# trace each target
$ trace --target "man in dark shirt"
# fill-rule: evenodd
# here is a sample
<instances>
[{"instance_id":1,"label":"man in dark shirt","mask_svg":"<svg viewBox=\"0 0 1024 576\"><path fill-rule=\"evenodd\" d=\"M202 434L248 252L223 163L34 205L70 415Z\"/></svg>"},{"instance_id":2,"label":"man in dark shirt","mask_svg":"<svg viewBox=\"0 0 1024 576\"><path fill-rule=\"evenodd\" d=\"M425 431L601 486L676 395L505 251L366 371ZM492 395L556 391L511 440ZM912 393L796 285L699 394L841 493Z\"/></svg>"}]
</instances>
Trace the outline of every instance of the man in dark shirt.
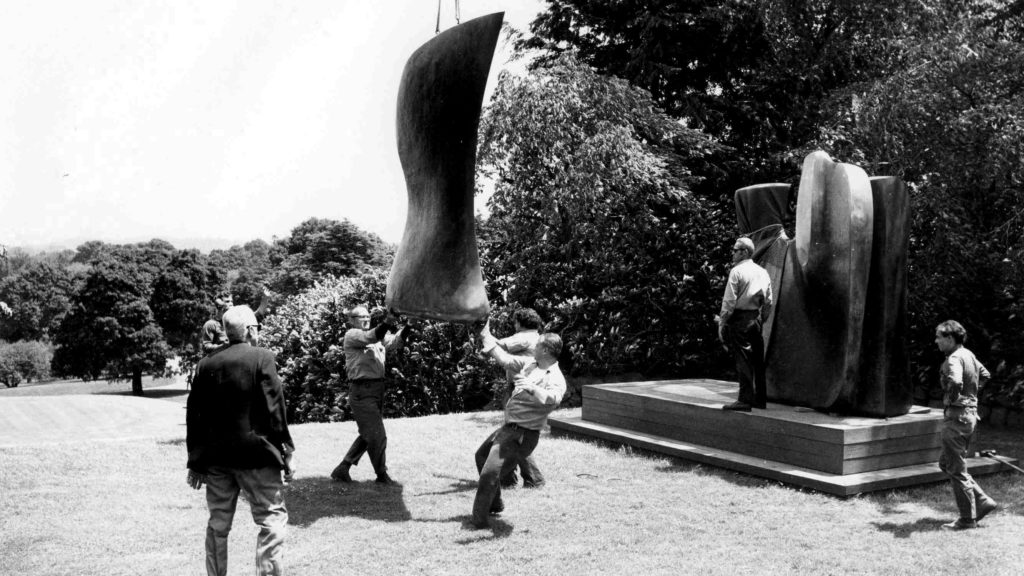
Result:
<instances>
[{"instance_id":1,"label":"man in dark shirt","mask_svg":"<svg viewBox=\"0 0 1024 576\"><path fill-rule=\"evenodd\" d=\"M285 402L273 355L269 350L255 347L259 334L256 316L248 306L235 306L224 313L223 322L228 344L200 361L188 400L186 417L188 460L187 484L198 490L205 482L209 517L206 539L206 565L208 576L227 575L228 537L240 491L244 491L255 523L260 527L257 543L257 568L260 575L280 575L282 570L282 548L288 516L282 493L284 483L290 481L294 473L291 463L294 446L287 426Z\"/></svg>"}]
</instances>

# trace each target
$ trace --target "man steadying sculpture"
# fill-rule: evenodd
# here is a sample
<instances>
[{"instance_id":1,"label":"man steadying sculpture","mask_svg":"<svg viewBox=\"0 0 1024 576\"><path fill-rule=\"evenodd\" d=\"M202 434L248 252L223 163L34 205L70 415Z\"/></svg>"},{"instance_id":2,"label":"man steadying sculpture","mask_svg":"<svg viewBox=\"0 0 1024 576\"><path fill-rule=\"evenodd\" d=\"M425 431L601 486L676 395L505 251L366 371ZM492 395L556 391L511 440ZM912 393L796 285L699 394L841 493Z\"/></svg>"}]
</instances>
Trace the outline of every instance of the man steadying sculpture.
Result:
<instances>
[{"instance_id":1,"label":"man steadying sculpture","mask_svg":"<svg viewBox=\"0 0 1024 576\"><path fill-rule=\"evenodd\" d=\"M966 331L960 323L949 319L936 327L935 344L946 356L940 368L940 380L943 393L944 418L941 436L942 450L939 463L940 469L950 478L960 518L942 527L955 530L975 528L980 520L997 508L997 503L984 492L968 472L966 461L979 417L977 411L978 393L990 376L989 372L965 346Z\"/></svg>"},{"instance_id":2,"label":"man steadying sculpture","mask_svg":"<svg viewBox=\"0 0 1024 576\"><path fill-rule=\"evenodd\" d=\"M723 410L744 411L748 412L753 408L766 409L766 392L764 346L761 329L763 317L773 303L771 280L767 272L753 261L754 245L750 238L740 237L735 243L732 250L733 267L730 272L723 296L722 306L718 319L718 337L731 351L736 362L740 387L737 402L723 406Z\"/></svg>"},{"instance_id":3,"label":"man steadying sculpture","mask_svg":"<svg viewBox=\"0 0 1024 576\"><path fill-rule=\"evenodd\" d=\"M533 357L537 342L540 336L539 330L543 327L543 322L538 313L531 308L519 308L512 315L515 331L514 335L497 340L497 345L513 356L522 356ZM522 475L524 488L537 488L545 485L545 478L531 455L518 462L518 467ZM506 367L506 389L502 396L502 404L506 404L514 389L516 372ZM502 477L501 484L502 488L514 487L518 482L518 478L514 469Z\"/></svg>"},{"instance_id":4,"label":"man steadying sculpture","mask_svg":"<svg viewBox=\"0 0 1024 576\"><path fill-rule=\"evenodd\" d=\"M566 391L566 382L557 362L562 346L561 338L557 334L547 333L539 336L533 356L514 356L503 350L486 325L481 330L482 352L490 356L501 366L515 373L514 389L505 406L505 423L490 435L477 450L475 457L480 477L472 515L472 525L477 528L488 528L488 516L504 511L499 478L513 469L518 462L528 457L536 447L540 433L551 411L558 407Z\"/></svg>"},{"instance_id":5,"label":"man steadying sculpture","mask_svg":"<svg viewBox=\"0 0 1024 576\"><path fill-rule=\"evenodd\" d=\"M357 306L348 311L348 323L350 328L343 337L346 372L349 384L349 405L358 427L358 435L343 459L330 474L334 480L351 483L350 468L358 463L364 453L368 453L378 483L389 484L393 482L387 472L386 459L387 438L382 411L386 386L385 377L385 357L387 351L402 345L404 329L397 328L397 319L390 314L378 325L370 330L370 314L365 306Z\"/></svg>"}]
</instances>

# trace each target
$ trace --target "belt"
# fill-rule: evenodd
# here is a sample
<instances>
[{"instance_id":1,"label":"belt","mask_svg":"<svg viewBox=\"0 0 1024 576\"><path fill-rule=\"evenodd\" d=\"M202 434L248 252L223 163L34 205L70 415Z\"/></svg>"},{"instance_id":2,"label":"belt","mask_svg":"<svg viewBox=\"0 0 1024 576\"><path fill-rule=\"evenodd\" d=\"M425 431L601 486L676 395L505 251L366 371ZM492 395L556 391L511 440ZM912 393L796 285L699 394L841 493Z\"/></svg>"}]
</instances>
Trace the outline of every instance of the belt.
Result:
<instances>
[{"instance_id":1,"label":"belt","mask_svg":"<svg viewBox=\"0 0 1024 576\"><path fill-rule=\"evenodd\" d=\"M385 380L382 378L375 378L371 379L358 379L350 380L350 383L366 383L366 384L370 383L381 382Z\"/></svg>"}]
</instances>

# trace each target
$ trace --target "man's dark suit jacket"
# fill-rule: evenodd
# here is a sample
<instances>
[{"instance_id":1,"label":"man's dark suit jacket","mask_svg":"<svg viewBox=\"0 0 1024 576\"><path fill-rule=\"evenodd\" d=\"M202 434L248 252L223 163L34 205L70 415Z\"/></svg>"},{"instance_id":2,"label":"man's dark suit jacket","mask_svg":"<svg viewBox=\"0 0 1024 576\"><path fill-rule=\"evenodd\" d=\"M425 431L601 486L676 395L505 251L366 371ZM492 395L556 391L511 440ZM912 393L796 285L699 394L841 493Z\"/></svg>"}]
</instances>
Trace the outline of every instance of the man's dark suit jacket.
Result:
<instances>
[{"instance_id":1,"label":"man's dark suit jacket","mask_svg":"<svg viewBox=\"0 0 1024 576\"><path fill-rule=\"evenodd\" d=\"M285 468L284 453L292 453L294 446L287 425L285 403L273 353L246 343L233 343L204 358L199 362L187 404L187 431L188 469L204 473L211 465L244 469L260 468L270 466Z\"/></svg>"}]
</instances>

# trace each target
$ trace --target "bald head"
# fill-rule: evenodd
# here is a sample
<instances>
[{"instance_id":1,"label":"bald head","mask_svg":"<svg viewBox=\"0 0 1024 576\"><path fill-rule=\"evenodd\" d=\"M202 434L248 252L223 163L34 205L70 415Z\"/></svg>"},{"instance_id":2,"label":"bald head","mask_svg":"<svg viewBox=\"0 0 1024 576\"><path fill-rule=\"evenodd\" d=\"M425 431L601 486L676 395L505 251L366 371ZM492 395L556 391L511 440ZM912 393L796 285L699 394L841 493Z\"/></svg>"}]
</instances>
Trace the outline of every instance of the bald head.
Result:
<instances>
[{"instance_id":1,"label":"bald head","mask_svg":"<svg viewBox=\"0 0 1024 576\"><path fill-rule=\"evenodd\" d=\"M230 307L223 315L222 321L225 332L230 342L234 343L255 340L258 338L258 322L256 316L249 306L243 305ZM254 328L253 337L249 336L250 328Z\"/></svg>"}]
</instances>

